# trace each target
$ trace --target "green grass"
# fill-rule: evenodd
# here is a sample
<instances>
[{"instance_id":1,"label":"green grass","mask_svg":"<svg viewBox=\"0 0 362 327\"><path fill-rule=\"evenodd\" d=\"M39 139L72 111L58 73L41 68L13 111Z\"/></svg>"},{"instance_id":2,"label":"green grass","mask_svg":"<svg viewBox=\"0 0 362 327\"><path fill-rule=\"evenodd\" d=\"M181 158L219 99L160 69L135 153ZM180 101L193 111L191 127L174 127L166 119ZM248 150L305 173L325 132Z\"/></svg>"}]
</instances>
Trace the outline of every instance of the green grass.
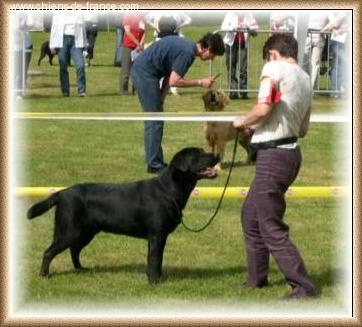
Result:
<instances>
[{"instance_id":1,"label":"green grass","mask_svg":"<svg viewBox=\"0 0 362 327\"><path fill-rule=\"evenodd\" d=\"M51 267L52 276L49 280L38 277L42 254L52 239L53 211L34 221L26 221L25 214L32 202L28 199L15 199L12 219L17 227L13 235L18 245L14 265L16 277L22 282L18 285L17 308L34 312L62 308L67 312L88 309L91 313L97 310L112 310L119 313L125 310L142 310L141 313L168 312L182 308L187 312L200 311L218 314L229 310L244 314L271 310L287 312L302 308L309 312L343 310L341 291L344 283L338 280L345 267L338 261L336 252L347 247L346 240L340 241L341 210L342 201L334 199L289 199L286 220L291 228L291 237L300 250L313 280L323 292L319 299L297 305L274 301L289 290L275 263L271 263L270 276L271 287L260 290L246 290L239 287L246 276L246 257L240 223L241 200L225 199L220 212L212 225L204 233L192 234L180 227L169 238L165 253L164 266L165 281L157 286L148 285L145 273L146 241L102 233L82 252L81 261L91 270L79 272L73 270L68 250L55 258ZM17 157L13 168L16 172L16 186L66 186L82 182L127 182L150 177L145 172L142 122L16 120L16 137L13 147ZM24 100L19 102L17 110L35 112L141 112L137 97L119 97L118 90L119 68L113 67L114 33L100 32L97 40L93 65L87 69L87 96L83 98L76 97L75 75L74 68L70 68L72 91L71 98L60 97L57 58L52 68L45 60L39 68L36 63L40 45L49 35L41 33L33 33L34 49L33 59L30 69L32 78ZM344 130L336 124L313 124L308 135L301 143L304 159L302 169L295 183L300 186L318 186L342 184L348 176L342 149L345 144ZM202 123L182 123L166 122L163 145L167 162L175 152L185 146L204 146ZM170 96L166 99L165 112L202 111L201 88L179 89L180 97ZM184 213L185 221L193 227L200 227L214 211L217 201L191 199ZM245 153L239 148L235 168L230 182L230 186L248 186L253 176L254 166L244 165ZM314 99L313 113L342 112L346 109L342 101L334 101L320 95ZM185 28L185 35L196 40L209 30L217 30L217 25ZM242 112L249 111L256 99L232 101L227 111ZM208 75L208 64L197 59L186 77ZM223 186L228 171L224 170L216 180L200 182L201 186ZM231 142L227 149L225 161L230 163L232 146ZM223 69L219 62L214 66Z\"/></svg>"}]
</instances>

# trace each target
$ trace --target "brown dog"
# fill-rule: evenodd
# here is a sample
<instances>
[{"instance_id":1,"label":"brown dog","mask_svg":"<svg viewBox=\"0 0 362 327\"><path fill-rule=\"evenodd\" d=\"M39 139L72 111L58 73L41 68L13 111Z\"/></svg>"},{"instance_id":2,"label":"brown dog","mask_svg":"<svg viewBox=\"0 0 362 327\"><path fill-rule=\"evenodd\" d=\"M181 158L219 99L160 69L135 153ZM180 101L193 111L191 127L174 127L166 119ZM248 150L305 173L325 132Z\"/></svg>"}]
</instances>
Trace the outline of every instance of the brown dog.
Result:
<instances>
[{"instance_id":1,"label":"brown dog","mask_svg":"<svg viewBox=\"0 0 362 327\"><path fill-rule=\"evenodd\" d=\"M232 122L204 122L204 130L206 141L207 141L206 152L218 154L220 158L220 161L214 169L221 170L221 166L224 155L226 143L231 140L235 140L237 133L239 136L239 144L247 151L247 163L250 163L249 152L249 148L248 146L250 142L251 136L244 133L239 132L233 127ZM213 90L209 90L202 96L204 103L205 110L209 112L223 111L229 102L229 97L223 92Z\"/></svg>"}]
</instances>

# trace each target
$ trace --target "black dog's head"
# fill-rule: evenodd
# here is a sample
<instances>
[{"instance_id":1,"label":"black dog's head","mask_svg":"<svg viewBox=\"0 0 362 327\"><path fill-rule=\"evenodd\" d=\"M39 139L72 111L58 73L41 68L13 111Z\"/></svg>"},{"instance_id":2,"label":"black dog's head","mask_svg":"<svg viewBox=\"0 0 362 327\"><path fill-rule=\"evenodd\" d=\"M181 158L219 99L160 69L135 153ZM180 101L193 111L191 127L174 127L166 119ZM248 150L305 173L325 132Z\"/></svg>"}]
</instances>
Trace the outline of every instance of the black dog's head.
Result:
<instances>
[{"instance_id":1,"label":"black dog's head","mask_svg":"<svg viewBox=\"0 0 362 327\"><path fill-rule=\"evenodd\" d=\"M217 176L217 175L213 167L219 162L219 157L214 155L210 153L206 153L203 149L194 147L188 147L190 148L185 148L178 152L173 158L170 164L170 167L184 173L193 178L200 179L209 178L213 178Z\"/></svg>"},{"instance_id":2,"label":"black dog's head","mask_svg":"<svg viewBox=\"0 0 362 327\"><path fill-rule=\"evenodd\" d=\"M224 92L213 90L208 90L202 97L202 98L204 102L204 106L206 111L222 111L226 106L229 102L229 97Z\"/></svg>"}]
</instances>

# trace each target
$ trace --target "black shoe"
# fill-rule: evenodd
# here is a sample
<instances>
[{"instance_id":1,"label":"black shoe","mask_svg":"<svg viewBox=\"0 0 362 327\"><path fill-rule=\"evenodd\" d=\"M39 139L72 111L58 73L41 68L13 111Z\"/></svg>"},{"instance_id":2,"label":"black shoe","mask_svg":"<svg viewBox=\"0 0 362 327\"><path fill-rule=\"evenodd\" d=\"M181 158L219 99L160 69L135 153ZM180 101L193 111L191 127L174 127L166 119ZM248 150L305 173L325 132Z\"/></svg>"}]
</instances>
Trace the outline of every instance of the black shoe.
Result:
<instances>
[{"instance_id":1,"label":"black shoe","mask_svg":"<svg viewBox=\"0 0 362 327\"><path fill-rule=\"evenodd\" d=\"M229 96L230 99L238 99L239 97L237 93L230 93Z\"/></svg>"},{"instance_id":2,"label":"black shoe","mask_svg":"<svg viewBox=\"0 0 362 327\"><path fill-rule=\"evenodd\" d=\"M242 99L250 99L247 94L248 93L242 93Z\"/></svg>"},{"instance_id":3,"label":"black shoe","mask_svg":"<svg viewBox=\"0 0 362 327\"><path fill-rule=\"evenodd\" d=\"M148 166L147 169L147 173L154 174L158 174L162 171L167 167L167 164L162 165L164 166L159 167L155 168L157 167Z\"/></svg>"},{"instance_id":4,"label":"black shoe","mask_svg":"<svg viewBox=\"0 0 362 327\"><path fill-rule=\"evenodd\" d=\"M250 282L246 281L243 283L242 282L242 287L247 288L260 288L267 287L268 285L268 280L266 280L258 284L251 284Z\"/></svg>"},{"instance_id":5,"label":"black shoe","mask_svg":"<svg viewBox=\"0 0 362 327\"><path fill-rule=\"evenodd\" d=\"M291 293L286 295L279 299L283 301L304 300L309 299L310 299L314 298L318 296L318 292L316 290L308 292L304 290L300 290L296 291L295 288Z\"/></svg>"}]
</instances>

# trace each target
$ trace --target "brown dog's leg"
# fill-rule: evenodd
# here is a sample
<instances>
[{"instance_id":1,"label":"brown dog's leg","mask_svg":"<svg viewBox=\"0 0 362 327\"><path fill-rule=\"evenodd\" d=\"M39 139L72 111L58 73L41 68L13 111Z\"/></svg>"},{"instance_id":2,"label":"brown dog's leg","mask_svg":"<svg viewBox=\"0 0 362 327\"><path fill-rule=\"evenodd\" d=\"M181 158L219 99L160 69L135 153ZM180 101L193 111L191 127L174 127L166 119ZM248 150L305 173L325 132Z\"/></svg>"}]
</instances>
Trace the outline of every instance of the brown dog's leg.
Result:
<instances>
[{"instance_id":1,"label":"brown dog's leg","mask_svg":"<svg viewBox=\"0 0 362 327\"><path fill-rule=\"evenodd\" d=\"M249 164L251 163L250 152L249 145L251 140L251 136L250 135L242 134L244 133L239 133L239 143L245 150L247 154L247 156L246 163Z\"/></svg>"},{"instance_id":2,"label":"brown dog's leg","mask_svg":"<svg viewBox=\"0 0 362 327\"><path fill-rule=\"evenodd\" d=\"M219 162L215 167L215 169L221 171L222 169L222 164L224 156L225 150L225 142L218 141L216 145L216 152L219 156L220 160Z\"/></svg>"},{"instance_id":3,"label":"brown dog's leg","mask_svg":"<svg viewBox=\"0 0 362 327\"><path fill-rule=\"evenodd\" d=\"M215 145L208 141L205 147L205 152L209 153L213 153L214 155L215 151Z\"/></svg>"},{"instance_id":4,"label":"brown dog's leg","mask_svg":"<svg viewBox=\"0 0 362 327\"><path fill-rule=\"evenodd\" d=\"M204 124L204 128L203 128L206 141L205 152L210 153L216 154L215 153L215 143L212 139L208 133L208 122L205 122Z\"/></svg>"}]
</instances>

